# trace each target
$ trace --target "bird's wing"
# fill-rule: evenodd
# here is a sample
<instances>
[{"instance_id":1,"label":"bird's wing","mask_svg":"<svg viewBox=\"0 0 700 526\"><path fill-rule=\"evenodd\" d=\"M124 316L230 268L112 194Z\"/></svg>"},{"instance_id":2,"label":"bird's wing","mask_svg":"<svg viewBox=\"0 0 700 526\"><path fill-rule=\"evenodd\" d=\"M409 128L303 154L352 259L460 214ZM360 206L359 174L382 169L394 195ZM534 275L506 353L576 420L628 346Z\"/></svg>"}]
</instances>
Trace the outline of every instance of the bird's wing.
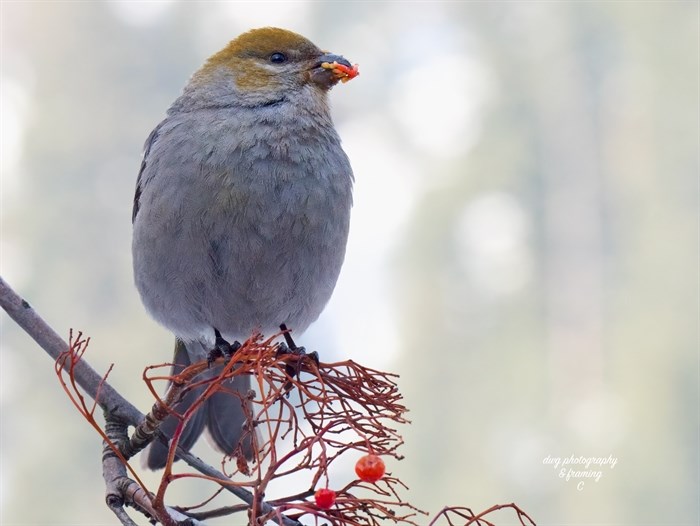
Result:
<instances>
[{"instance_id":1,"label":"bird's wing","mask_svg":"<svg viewBox=\"0 0 700 526\"><path fill-rule=\"evenodd\" d=\"M137 180L133 204L132 217L132 224L135 219L139 209L139 200L144 186L146 182L143 177L144 172L147 165L149 153L153 144L156 140L163 123L160 123L149 135L144 145L144 153Z\"/></svg>"}]
</instances>

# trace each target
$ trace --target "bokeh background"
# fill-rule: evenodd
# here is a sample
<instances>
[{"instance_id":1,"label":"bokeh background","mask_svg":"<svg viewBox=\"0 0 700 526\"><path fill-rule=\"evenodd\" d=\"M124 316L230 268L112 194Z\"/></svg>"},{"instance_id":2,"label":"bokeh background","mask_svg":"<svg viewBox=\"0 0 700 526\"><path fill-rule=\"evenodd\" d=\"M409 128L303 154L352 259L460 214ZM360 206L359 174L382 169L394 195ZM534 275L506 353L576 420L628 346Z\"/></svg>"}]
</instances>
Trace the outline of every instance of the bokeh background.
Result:
<instances>
[{"instance_id":1,"label":"bokeh background","mask_svg":"<svg viewBox=\"0 0 700 526\"><path fill-rule=\"evenodd\" d=\"M2 2L2 184L1 273L61 335L74 327L93 337L88 359L100 371L115 363L110 381L144 411L152 403L140 378L144 366L169 359L172 337L147 317L131 281L130 213L143 141L201 61L245 29L268 25L287 27L360 64L361 76L331 93L334 117L356 172L356 201L347 260L335 294L326 312L302 340L328 360L348 358L398 373L413 424L404 429L406 459L388 466L410 486L407 499L434 514L445 504L482 508L514 500L542 525L697 525L699 518L698 229L699 4L695 1L425 2ZM2 423L0 490L2 525L115 524L103 503L99 440L62 394L47 356L3 314L0 387ZM599 482L561 479L546 457L616 457L615 468L603 467ZM225 523L244 524L243 515Z\"/></svg>"}]
</instances>

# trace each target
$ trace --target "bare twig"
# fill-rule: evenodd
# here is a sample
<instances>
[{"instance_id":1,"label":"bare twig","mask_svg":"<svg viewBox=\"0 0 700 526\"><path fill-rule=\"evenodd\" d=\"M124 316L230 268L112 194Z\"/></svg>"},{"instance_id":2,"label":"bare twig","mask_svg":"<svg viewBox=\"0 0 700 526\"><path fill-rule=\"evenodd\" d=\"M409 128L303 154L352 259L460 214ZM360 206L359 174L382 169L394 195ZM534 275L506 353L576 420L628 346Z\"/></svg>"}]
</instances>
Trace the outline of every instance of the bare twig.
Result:
<instances>
[{"instance_id":1,"label":"bare twig","mask_svg":"<svg viewBox=\"0 0 700 526\"><path fill-rule=\"evenodd\" d=\"M21 298L0 276L0 305L17 324L54 360L69 353L70 347L39 315L25 299ZM124 398L82 358L72 369L75 384L84 390L84 393L97 402L106 413L130 426L136 426L144 419L144 415L134 406ZM254 501L254 496L248 489L232 486L227 476L188 452L178 447L177 456L193 468L220 485L226 491L232 493L249 505ZM286 526L300 526L297 521L282 516L278 522ZM120 519L124 518L125 511L110 507ZM267 514L274 509L268 504L262 501L261 505ZM112 468L106 467L111 472Z\"/></svg>"},{"instance_id":2,"label":"bare twig","mask_svg":"<svg viewBox=\"0 0 700 526\"><path fill-rule=\"evenodd\" d=\"M250 525L291 516L298 518L310 515L338 526L377 525L390 521L399 524L417 524L413 518L423 512L402 499L399 494L405 487L398 478L387 476L369 485L356 479L342 484L330 484L329 467L342 457L360 459L365 453L401 459L396 449L404 442L392 424L407 423L404 407L393 375L364 367L354 362L320 363L309 355L297 352L280 352L274 336L265 340L261 335L254 335L236 351L217 376L201 380L199 374L207 365L205 361L194 364L173 377L164 375L155 367L147 369L145 377L149 389L157 399L154 409L160 413L173 414L173 403L183 391L196 385L203 392L194 403L201 404L216 392L224 392L239 400L231 402L238 405L243 396L251 403L243 405L248 421L246 435L262 429L265 439L255 451L253 462L249 462L235 450L225 464L227 476L244 475L229 483L233 487L250 488L254 496L264 495L271 482L294 475L294 484L302 490L274 500L272 509L261 506L258 497L250 502ZM225 390L226 381L238 375L251 375L257 387L254 397ZM329 510L319 508L311 497L318 487L337 487L335 505ZM185 511L192 517L207 517L241 511L240 507L226 507L211 511L199 511L199 506ZM180 478L201 476L194 474L163 476L157 500L162 505L168 487ZM171 387L161 401L156 381L169 381ZM177 415L179 423L172 440L177 442L178 430L186 421L189 413Z\"/></svg>"},{"instance_id":3,"label":"bare twig","mask_svg":"<svg viewBox=\"0 0 700 526\"><path fill-rule=\"evenodd\" d=\"M123 506L132 506L138 509L148 517L157 517L152 507L150 497L142 486L128 477L126 463L115 451L115 446L128 439L127 427L126 423L107 414L105 429L106 439L103 443L103 476L106 487L106 504L125 526L131 526L133 523Z\"/></svg>"},{"instance_id":4,"label":"bare twig","mask_svg":"<svg viewBox=\"0 0 700 526\"><path fill-rule=\"evenodd\" d=\"M431 521L427 526L436 526L443 520L449 526L495 526L495 523L486 519L487 516L504 509L512 509L515 513L521 526L536 526L534 520L518 506L513 503L495 505L479 513L475 514L470 508L464 507L444 507Z\"/></svg>"},{"instance_id":5,"label":"bare twig","mask_svg":"<svg viewBox=\"0 0 700 526\"><path fill-rule=\"evenodd\" d=\"M261 526L271 520L283 526L301 526L299 519L309 516L315 524L328 523L337 526L417 525L416 518L424 512L402 499L401 494L406 488L398 477L384 472L383 463L379 477L362 476L362 468L356 468L359 478L338 483L328 470L338 459L364 455L403 459L398 450L404 441L395 427L409 422L394 375L364 367L352 361L324 364L292 345L292 352L282 352L274 341L279 334L266 340L255 334L227 360L219 358L219 376L200 374L211 365L205 361L191 365L176 376L158 375L159 365L147 368L143 377L156 400L149 415L142 415L83 360L89 341L79 333L66 344L0 277L0 305L55 361L55 367L62 386L78 410L103 439L103 469L107 504L123 526L136 526L126 510L129 505L153 521L169 526L185 523L199 526L200 520L247 510L249 526ZM252 462L243 455L241 446L222 460L222 473L177 446L179 437L194 411L217 392L235 397L247 416L242 440L255 443ZM150 493L128 460L154 439L164 440L158 426L168 416L175 416L179 422L169 443L169 458L157 491ZM476 514L466 507L445 507L427 526L496 526L489 515L507 509L514 511L521 526L535 526L535 522L514 503L497 505ZM166 507L166 492L170 485L184 478L196 478L218 485L212 496L196 506L185 508ZM293 475L295 492L268 502L263 499L271 482ZM201 509L224 491L234 494L246 504L205 510ZM257 390L243 393L227 390L228 381L241 374L252 378ZM202 393L181 415L175 409L183 391L195 387ZM172 472L174 459L182 459L199 473ZM317 489L333 493L333 501L327 505L312 499ZM167 380L171 386L162 400L154 383ZM94 417L97 404L104 409L106 424L103 428ZM137 427L130 439L127 426ZM96 401L88 404L83 393ZM257 438L262 429L265 439Z\"/></svg>"},{"instance_id":6,"label":"bare twig","mask_svg":"<svg viewBox=\"0 0 700 526\"><path fill-rule=\"evenodd\" d=\"M27 301L22 298L0 277L0 305L9 315L31 338L55 360L69 349L68 345L36 312ZM143 415L138 409L125 399L107 383L102 384L103 378L92 369L87 362L81 361L74 371L75 379L78 385L105 410L125 421L130 425L136 425L143 419ZM98 387L100 392L97 399Z\"/></svg>"}]
</instances>

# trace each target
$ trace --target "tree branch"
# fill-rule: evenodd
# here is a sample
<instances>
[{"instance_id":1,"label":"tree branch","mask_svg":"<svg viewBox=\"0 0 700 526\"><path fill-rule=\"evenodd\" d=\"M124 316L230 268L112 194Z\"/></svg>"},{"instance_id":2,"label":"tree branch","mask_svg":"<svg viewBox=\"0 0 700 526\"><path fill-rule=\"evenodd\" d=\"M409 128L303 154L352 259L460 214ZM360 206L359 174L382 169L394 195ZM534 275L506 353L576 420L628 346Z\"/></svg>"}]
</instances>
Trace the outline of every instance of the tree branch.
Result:
<instances>
[{"instance_id":1,"label":"tree branch","mask_svg":"<svg viewBox=\"0 0 700 526\"><path fill-rule=\"evenodd\" d=\"M55 360L64 352L68 350L68 345L37 313L25 299L21 298L0 276L0 305L17 324L43 349ZM105 410L134 426L145 417L138 409L125 399L113 388L106 382L101 385L97 403ZM75 369L75 379L88 395L94 399L103 378L85 361L81 360Z\"/></svg>"},{"instance_id":2,"label":"tree branch","mask_svg":"<svg viewBox=\"0 0 700 526\"><path fill-rule=\"evenodd\" d=\"M26 300L21 297L0 276L0 305L17 324L55 361L63 353L68 352L69 346L39 315ZM131 426L137 426L144 420L145 416L109 384L84 360L79 360L74 369L74 376L77 383L91 398L95 399L105 412ZM230 484L230 478L202 461L197 457L178 447L177 456L202 474L220 480L220 485L226 490L250 505L254 502L254 496L250 491ZM300 526L299 522L279 514L273 514L273 520L285 526ZM126 520L122 509L109 505L121 520ZM261 509L265 514L274 511L273 507L266 503L261 503ZM99 389L99 398L96 397Z\"/></svg>"}]
</instances>

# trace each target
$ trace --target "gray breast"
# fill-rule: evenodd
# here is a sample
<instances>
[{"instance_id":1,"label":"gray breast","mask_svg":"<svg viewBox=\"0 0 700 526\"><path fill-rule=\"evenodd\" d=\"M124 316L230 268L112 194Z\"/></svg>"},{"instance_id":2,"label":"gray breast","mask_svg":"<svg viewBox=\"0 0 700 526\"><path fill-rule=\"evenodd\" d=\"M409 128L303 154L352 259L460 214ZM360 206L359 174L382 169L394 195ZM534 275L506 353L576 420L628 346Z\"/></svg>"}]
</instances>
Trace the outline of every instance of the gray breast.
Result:
<instances>
[{"instance_id":1,"label":"gray breast","mask_svg":"<svg viewBox=\"0 0 700 526\"><path fill-rule=\"evenodd\" d=\"M140 209L134 223L134 265L137 286L148 309L154 317L183 339L195 339L215 326L229 339L243 339L256 327L270 334L281 322L300 332L316 319L330 297L342 264L348 232L351 201L352 172L334 130L298 119L298 133L289 134L279 122L247 122L246 115L221 115L222 110L209 110L171 118L151 148L144 173L147 184L141 189Z\"/></svg>"}]
</instances>

